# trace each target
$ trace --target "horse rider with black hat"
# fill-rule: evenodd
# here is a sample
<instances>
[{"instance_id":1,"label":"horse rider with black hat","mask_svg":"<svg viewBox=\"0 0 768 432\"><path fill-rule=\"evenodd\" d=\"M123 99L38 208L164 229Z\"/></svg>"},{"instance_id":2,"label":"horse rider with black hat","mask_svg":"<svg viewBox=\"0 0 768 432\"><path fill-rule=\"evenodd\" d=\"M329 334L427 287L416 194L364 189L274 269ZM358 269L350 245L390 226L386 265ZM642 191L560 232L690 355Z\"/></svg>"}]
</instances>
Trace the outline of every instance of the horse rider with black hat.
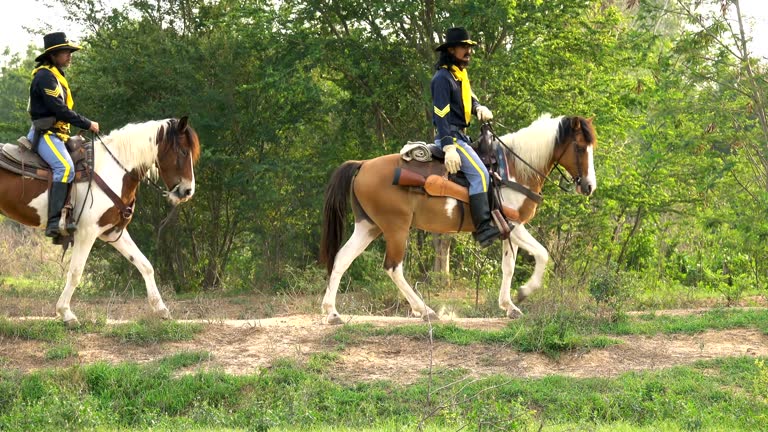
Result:
<instances>
[{"instance_id":1,"label":"horse rider with black hat","mask_svg":"<svg viewBox=\"0 0 768 432\"><path fill-rule=\"evenodd\" d=\"M70 136L70 124L98 134L99 124L79 114L73 110L74 103L72 93L63 70L70 65L72 52L82 49L68 40L64 32L54 32L44 36L44 51L35 59L37 63L32 73L28 110L32 121L32 126L27 137L32 143L34 148L45 162L51 167L53 175L48 204L48 217L45 235L54 238L55 243L60 234L59 223L62 210L66 202L68 187L72 182L75 175L73 163L65 144ZM70 234L74 233L76 226L68 225L67 230Z\"/></svg>"},{"instance_id":2,"label":"horse rider with black hat","mask_svg":"<svg viewBox=\"0 0 768 432\"><path fill-rule=\"evenodd\" d=\"M475 114L479 121L484 122L493 119L491 110L480 104L471 89L467 69L475 42L471 40L468 32L463 28L457 27L446 30L444 42L435 49L440 53L436 66L436 71L431 82L431 89L433 104L433 123L436 129L435 143L442 148L445 154L444 160L447 171L453 174L461 170L470 182L469 190L470 210L475 229L473 236L483 248L490 246L500 235L500 231L492 224L488 198L489 176L487 169L473 148L469 145L471 141L466 134L466 129L470 124L471 114Z\"/></svg>"}]
</instances>

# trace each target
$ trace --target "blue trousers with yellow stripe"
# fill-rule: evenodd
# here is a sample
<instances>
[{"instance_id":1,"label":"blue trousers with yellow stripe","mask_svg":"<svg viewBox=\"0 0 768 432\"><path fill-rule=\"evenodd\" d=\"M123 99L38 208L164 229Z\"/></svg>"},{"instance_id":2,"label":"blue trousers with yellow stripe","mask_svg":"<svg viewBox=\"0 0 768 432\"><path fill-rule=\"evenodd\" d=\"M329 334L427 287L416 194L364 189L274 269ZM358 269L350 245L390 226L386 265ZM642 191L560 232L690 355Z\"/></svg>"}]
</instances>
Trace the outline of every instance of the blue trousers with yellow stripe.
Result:
<instances>
[{"instance_id":1,"label":"blue trousers with yellow stripe","mask_svg":"<svg viewBox=\"0 0 768 432\"><path fill-rule=\"evenodd\" d=\"M470 184L469 189L469 196L481 193L487 193L490 182L487 169L473 148L464 140L457 138L456 141L457 152L460 156L461 160L461 164L460 171L464 173ZM440 146L440 142L436 140L436 144Z\"/></svg>"},{"instance_id":2,"label":"blue trousers with yellow stripe","mask_svg":"<svg viewBox=\"0 0 768 432\"><path fill-rule=\"evenodd\" d=\"M37 148L37 152L46 163L52 168L53 174L53 182L70 183L74 180L74 166L70 155L66 148L65 143L55 134L51 132L46 132L41 134ZM30 141L34 138L34 128L31 128L27 136Z\"/></svg>"}]
</instances>

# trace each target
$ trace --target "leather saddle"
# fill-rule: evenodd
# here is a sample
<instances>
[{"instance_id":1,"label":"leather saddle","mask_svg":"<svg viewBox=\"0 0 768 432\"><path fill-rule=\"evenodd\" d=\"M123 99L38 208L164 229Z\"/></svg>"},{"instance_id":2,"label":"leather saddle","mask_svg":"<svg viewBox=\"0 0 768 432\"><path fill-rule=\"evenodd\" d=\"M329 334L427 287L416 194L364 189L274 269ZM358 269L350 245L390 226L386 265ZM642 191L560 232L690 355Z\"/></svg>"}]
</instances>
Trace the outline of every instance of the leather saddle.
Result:
<instances>
[{"instance_id":1,"label":"leather saddle","mask_svg":"<svg viewBox=\"0 0 768 432\"><path fill-rule=\"evenodd\" d=\"M17 144L11 143L4 144L0 150L0 167L23 176L42 180L51 181L52 173L50 166L34 151L31 141L24 136L17 140ZM88 173L92 170L88 163L87 157L92 148L92 143L79 135L74 135L69 138L66 145L75 167L75 182L85 181L89 179Z\"/></svg>"},{"instance_id":2,"label":"leather saddle","mask_svg":"<svg viewBox=\"0 0 768 432\"><path fill-rule=\"evenodd\" d=\"M469 204L469 183L463 173L448 174L444 166L444 154L441 148L434 144L424 144L411 151L428 155L417 157L402 157L394 173L393 184L422 190L429 196L450 197ZM482 125L480 138L471 144L491 175L491 188L489 192L489 200L494 218L501 218L501 212L506 219L515 222L519 221L519 214L517 210L500 204L493 193L496 181L493 177L498 168L496 150L493 145L492 132L487 125Z\"/></svg>"}]
</instances>

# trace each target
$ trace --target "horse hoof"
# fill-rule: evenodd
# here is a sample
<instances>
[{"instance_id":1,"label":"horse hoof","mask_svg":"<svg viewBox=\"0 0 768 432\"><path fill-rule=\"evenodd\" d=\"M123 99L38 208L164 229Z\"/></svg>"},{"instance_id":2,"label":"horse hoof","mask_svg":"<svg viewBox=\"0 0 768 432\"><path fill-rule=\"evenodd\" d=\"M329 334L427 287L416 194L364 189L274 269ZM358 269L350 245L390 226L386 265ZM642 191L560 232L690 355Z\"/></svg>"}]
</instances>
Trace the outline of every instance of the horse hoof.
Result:
<instances>
[{"instance_id":1,"label":"horse hoof","mask_svg":"<svg viewBox=\"0 0 768 432\"><path fill-rule=\"evenodd\" d=\"M343 324L343 322L339 314L333 314L329 315L327 319L327 323L330 325L338 325Z\"/></svg>"},{"instance_id":2,"label":"horse hoof","mask_svg":"<svg viewBox=\"0 0 768 432\"><path fill-rule=\"evenodd\" d=\"M519 303L523 302L528 296L527 294L523 294L523 292L519 291L518 291L516 299L516 302Z\"/></svg>"},{"instance_id":3,"label":"horse hoof","mask_svg":"<svg viewBox=\"0 0 768 432\"><path fill-rule=\"evenodd\" d=\"M431 311L423 316L422 318L424 322L438 321L440 320L439 316L434 312Z\"/></svg>"},{"instance_id":4,"label":"horse hoof","mask_svg":"<svg viewBox=\"0 0 768 432\"><path fill-rule=\"evenodd\" d=\"M64 322L65 326L70 329L78 328L80 325L79 320L76 318L74 318Z\"/></svg>"},{"instance_id":5,"label":"horse hoof","mask_svg":"<svg viewBox=\"0 0 768 432\"><path fill-rule=\"evenodd\" d=\"M507 311L507 318L512 319L517 319L522 318L523 314L519 309L515 308Z\"/></svg>"},{"instance_id":6,"label":"horse hoof","mask_svg":"<svg viewBox=\"0 0 768 432\"><path fill-rule=\"evenodd\" d=\"M171 315L168 309L166 308L165 308L158 310L156 313L158 317L164 320L169 320L171 319Z\"/></svg>"}]
</instances>

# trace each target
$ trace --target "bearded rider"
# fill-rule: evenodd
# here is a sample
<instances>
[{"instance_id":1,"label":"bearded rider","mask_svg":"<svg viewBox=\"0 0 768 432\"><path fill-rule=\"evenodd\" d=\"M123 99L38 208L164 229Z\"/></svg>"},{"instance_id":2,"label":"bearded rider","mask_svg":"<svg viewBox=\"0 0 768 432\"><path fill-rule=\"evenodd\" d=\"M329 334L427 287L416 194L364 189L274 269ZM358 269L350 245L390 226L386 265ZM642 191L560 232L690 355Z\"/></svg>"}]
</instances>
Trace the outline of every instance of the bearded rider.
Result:
<instances>
[{"instance_id":1,"label":"bearded rider","mask_svg":"<svg viewBox=\"0 0 768 432\"><path fill-rule=\"evenodd\" d=\"M470 211L475 228L473 236L482 248L489 247L500 235L500 231L492 224L488 198L489 176L487 169L473 148L468 144L472 141L466 136L466 129L470 124L471 114L475 115L480 122L490 121L493 117L491 110L480 104L471 89L467 69L475 42L471 40L468 32L462 28L452 28L446 31L444 43L436 48L439 58L436 64L436 71L431 82L431 89L433 104L433 123L436 129L435 143L442 148L445 154L444 160L447 171L453 174L459 171L463 172L470 183L469 190Z\"/></svg>"}]
</instances>

